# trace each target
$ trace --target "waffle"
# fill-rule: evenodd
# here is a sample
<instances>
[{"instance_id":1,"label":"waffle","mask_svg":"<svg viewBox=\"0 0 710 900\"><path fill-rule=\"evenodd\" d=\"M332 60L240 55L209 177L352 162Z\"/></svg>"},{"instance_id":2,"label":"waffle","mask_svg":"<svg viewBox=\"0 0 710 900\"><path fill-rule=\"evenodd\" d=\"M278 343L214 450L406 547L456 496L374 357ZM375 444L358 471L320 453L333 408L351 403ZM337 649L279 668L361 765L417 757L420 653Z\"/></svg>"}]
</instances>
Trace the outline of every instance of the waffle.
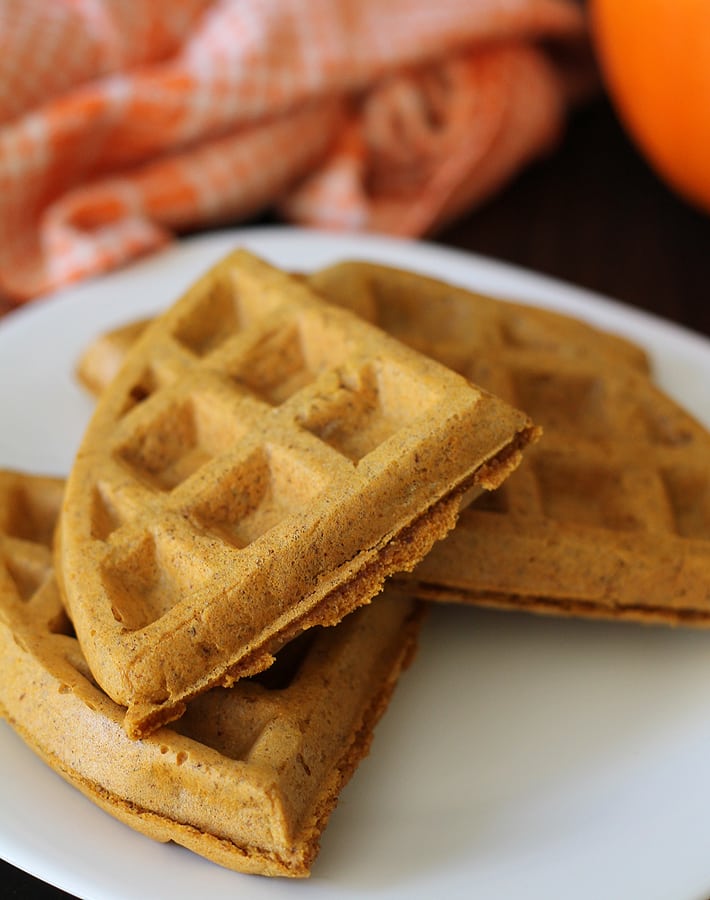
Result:
<instances>
[{"instance_id":1,"label":"waffle","mask_svg":"<svg viewBox=\"0 0 710 900\"><path fill-rule=\"evenodd\" d=\"M118 376L103 394L87 430L68 481L56 550L56 572L82 648L97 682L115 702L127 707L126 730L137 738L182 715L186 701L217 684L227 684L268 667L278 649L311 625L332 625L377 593L388 575L410 569L454 526L463 495L497 487L519 462L522 447L537 435L527 417L439 364L416 353L349 312L326 304L304 283L239 250L214 268L168 311L149 326L129 352Z\"/></svg>"},{"instance_id":2,"label":"waffle","mask_svg":"<svg viewBox=\"0 0 710 900\"><path fill-rule=\"evenodd\" d=\"M118 372L129 350L150 324L150 319L141 319L111 330L99 336L86 348L78 362L76 374L80 382L92 393L97 396L106 388Z\"/></svg>"},{"instance_id":3,"label":"waffle","mask_svg":"<svg viewBox=\"0 0 710 900\"><path fill-rule=\"evenodd\" d=\"M347 262L313 273L309 282L329 300L346 307L530 412L545 429L544 439L527 453L518 471L495 493L484 497L461 514L455 531L437 545L412 574L408 586L428 599L521 609L544 613L676 623L707 623L707 541L710 535L706 465L708 433L649 381L649 363L643 351L632 343L557 313L481 296L415 274L361 262ZM79 368L83 382L97 390L114 374L104 365L107 358L117 367L135 333L136 327L103 335L82 359Z\"/></svg>"},{"instance_id":4,"label":"waffle","mask_svg":"<svg viewBox=\"0 0 710 900\"><path fill-rule=\"evenodd\" d=\"M546 357L585 361L590 365L629 366L648 374L650 370L648 358L640 347L618 336L601 331L574 318L548 310L501 300L463 290L416 274L363 262L342 262L306 276L310 284L330 302L352 310L421 352L459 371L466 372L486 366L481 376L491 381L490 368L499 357L508 365L513 365L516 354L535 355L541 363ZM85 349L77 363L77 378L88 390L98 396L116 375L129 349L149 324L148 318L129 323L100 335Z\"/></svg>"},{"instance_id":5,"label":"waffle","mask_svg":"<svg viewBox=\"0 0 710 900\"><path fill-rule=\"evenodd\" d=\"M216 688L191 703L176 730L165 726L143 741L130 740L122 727L123 711L96 685L63 608L53 574L49 541L61 498L61 481L0 471L0 712L31 748L58 773L106 811L137 830L159 841L174 841L215 862L241 872L306 877L319 848L320 837L340 791L370 746L374 726L385 708L399 676L415 649L421 609L408 598L385 593L375 604L357 611L336 629L313 629L283 650L273 667L259 679L244 679L231 689Z\"/></svg>"},{"instance_id":6,"label":"waffle","mask_svg":"<svg viewBox=\"0 0 710 900\"><path fill-rule=\"evenodd\" d=\"M308 281L332 302L352 309L408 344L450 366L529 412L545 429L544 440L529 451L520 468L497 492L483 497L460 515L456 530L434 548L408 580L408 586L423 598L584 617L623 619L670 624L707 625L710 613L707 585L710 510L708 498L708 432L650 382L648 358L635 344L558 313L481 296L422 276L364 262L346 262L312 274ZM117 367L133 334L128 330L104 335L95 345L95 364L88 352L82 360L83 380L88 384L99 360L112 357ZM94 390L106 383L94 376Z\"/></svg>"},{"instance_id":7,"label":"waffle","mask_svg":"<svg viewBox=\"0 0 710 900\"><path fill-rule=\"evenodd\" d=\"M650 381L646 355L631 343L557 314L491 300L429 279L366 263L347 263L316 273L310 282L332 300L353 308L403 341L441 361L525 411L544 428L544 438L531 449L514 475L494 493L480 498L461 514L455 531L434 548L406 582L422 597L547 613L667 623L710 625L710 434Z\"/></svg>"}]
</instances>

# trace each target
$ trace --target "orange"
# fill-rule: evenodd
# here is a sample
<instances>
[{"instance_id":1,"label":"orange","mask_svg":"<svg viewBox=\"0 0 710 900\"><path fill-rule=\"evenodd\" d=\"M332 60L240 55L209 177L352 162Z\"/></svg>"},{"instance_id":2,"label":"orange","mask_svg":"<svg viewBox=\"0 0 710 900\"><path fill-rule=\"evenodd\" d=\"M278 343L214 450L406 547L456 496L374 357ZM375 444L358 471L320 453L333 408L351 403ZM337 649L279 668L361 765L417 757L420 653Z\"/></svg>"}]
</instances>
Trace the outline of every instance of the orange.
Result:
<instances>
[{"instance_id":1,"label":"orange","mask_svg":"<svg viewBox=\"0 0 710 900\"><path fill-rule=\"evenodd\" d=\"M626 129L651 165L666 182L684 197L705 210L710 212L710 0L589 0L592 35L602 73L611 98Z\"/></svg>"}]
</instances>

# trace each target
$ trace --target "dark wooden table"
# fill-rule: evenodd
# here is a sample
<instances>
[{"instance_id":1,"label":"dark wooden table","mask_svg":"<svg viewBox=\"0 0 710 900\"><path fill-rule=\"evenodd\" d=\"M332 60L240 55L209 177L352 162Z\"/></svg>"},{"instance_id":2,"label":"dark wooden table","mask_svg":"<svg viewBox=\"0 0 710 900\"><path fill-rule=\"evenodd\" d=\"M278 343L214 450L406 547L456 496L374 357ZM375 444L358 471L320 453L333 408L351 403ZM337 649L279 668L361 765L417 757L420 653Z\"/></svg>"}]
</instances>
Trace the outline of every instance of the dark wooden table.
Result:
<instances>
[{"instance_id":1,"label":"dark wooden table","mask_svg":"<svg viewBox=\"0 0 710 900\"><path fill-rule=\"evenodd\" d=\"M710 217L690 207L665 188L643 162L624 135L608 103L602 98L579 110L570 121L566 136L554 154L527 169L515 182L486 205L438 236L438 242L507 261L575 283L660 315L710 336L710 305L707 282L710 272ZM26 900L48 900L66 895L3 863L0 867L1 896Z\"/></svg>"}]
</instances>

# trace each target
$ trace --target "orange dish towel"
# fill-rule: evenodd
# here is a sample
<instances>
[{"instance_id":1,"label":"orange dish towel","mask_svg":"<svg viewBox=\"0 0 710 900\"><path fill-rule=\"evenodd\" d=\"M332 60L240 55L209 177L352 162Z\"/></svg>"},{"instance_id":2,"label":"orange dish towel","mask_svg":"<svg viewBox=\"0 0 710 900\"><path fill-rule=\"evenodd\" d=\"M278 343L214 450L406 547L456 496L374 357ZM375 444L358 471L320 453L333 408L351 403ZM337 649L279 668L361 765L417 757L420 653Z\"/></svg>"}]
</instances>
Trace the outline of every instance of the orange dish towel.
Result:
<instances>
[{"instance_id":1,"label":"orange dish towel","mask_svg":"<svg viewBox=\"0 0 710 900\"><path fill-rule=\"evenodd\" d=\"M269 207L289 221L314 226L417 236L429 233L488 196L524 164L553 145L561 132L574 78L557 62L582 45L585 31L583 13L573 0L118 0L4 0L0 6L0 295L17 303L117 265L160 246L178 232L246 219Z\"/></svg>"}]
</instances>

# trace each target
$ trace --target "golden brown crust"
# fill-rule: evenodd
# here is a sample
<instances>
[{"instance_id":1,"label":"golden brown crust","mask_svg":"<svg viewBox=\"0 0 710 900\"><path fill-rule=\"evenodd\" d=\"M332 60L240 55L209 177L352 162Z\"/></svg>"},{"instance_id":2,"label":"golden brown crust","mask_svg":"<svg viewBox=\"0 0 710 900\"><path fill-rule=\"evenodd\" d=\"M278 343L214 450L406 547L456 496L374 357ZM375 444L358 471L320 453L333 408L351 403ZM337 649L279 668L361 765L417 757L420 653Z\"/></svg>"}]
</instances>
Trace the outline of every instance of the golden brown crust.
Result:
<instances>
[{"instance_id":1,"label":"golden brown crust","mask_svg":"<svg viewBox=\"0 0 710 900\"><path fill-rule=\"evenodd\" d=\"M243 679L230 690L214 689L192 703L176 729L163 727L144 740L130 740L122 726L124 712L95 683L64 612L52 573L50 551L43 538L50 530L57 506L59 482L0 472L0 523L11 523L16 517L3 513L15 505L16 487L43 512L19 537L0 530L0 712L43 760L105 811L158 841L173 840L222 865L245 872L305 878L319 849L320 837L340 791L370 747L372 732L415 648L422 608L407 597L387 593L334 628L312 630L304 643L290 645L291 659L279 658L270 674L271 682ZM24 576L30 568L37 574L32 587Z\"/></svg>"},{"instance_id":2,"label":"golden brown crust","mask_svg":"<svg viewBox=\"0 0 710 900\"><path fill-rule=\"evenodd\" d=\"M461 514L456 530L420 564L406 586L431 599L521 608L529 611L707 627L710 619L710 489L707 461L710 456L710 434L642 376L628 371L605 380L607 409L623 413L605 436L566 433L560 426L547 426L544 440L530 451L517 472L488 505L474 504Z\"/></svg>"},{"instance_id":3,"label":"golden brown crust","mask_svg":"<svg viewBox=\"0 0 710 900\"><path fill-rule=\"evenodd\" d=\"M307 285L239 250L213 270L142 334L98 405L70 473L55 557L58 580L94 676L115 701L128 707L126 727L135 738L180 715L186 702L200 692L268 666L274 649L305 626L334 622L371 598L397 566L410 569L456 519L435 509L479 476L490 488L509 473L536 432L527 417L433 361L420 356L347 311L323 302ZM418 535L388 555L387 546L410 529Z\"/></svg>"},{"instance_id":4,"label":"golden brown crust","mask_svg":"<svg viewBox=\"0 0 710 900\"><path fill-rule=\"evenodd\" d=\"M501 606L549 613L705 626L710 612L710 434L650 381L648 360L642 350L630 342L555 313L496 301L420 276L366 263L345 263L315 274L311 279L325 295L351 306L417 349L445 362L526 412L544 429L543 439L527 452L518 470L494 493L481 498L462 514L455 530L433 550L403 583L429 599Z\"/></svg>"},{"instance_id":5,"label":"golden brown crust","mask_svg":"<svg viewBox=\"0 0 710 900\"><path fill-rule=\"evenodd\" d=\"M557 313L490 298L415 274L360 261L340 263L310 275L309 282L331 301L351 309L421 351L449 365L528 412L546 430L542 441L528 452L520 468L498 492L483 498L463 515L454 533L436 546L405 584L429 599L516 608L553 614L705 625L710 607L707 582L710 523L706 467L710 446L707 432L651 383L647 355L633 343Z\"/></svg>"},{"instance_id":6,"label":"golden brown crust","mask_svg":"<svg viewBox=\"0 0 710 900\"><path fill-rule=\"evenodd\" d=\"M572 597L551 598L546 596L493 594L458 589L419 582L410 587L421 599L446 603L461 604L515 612L521 612L558 617L568 617L598 620L633 622L646 625L685 626L703 628L710 627L710 610L687 608L678 605L671 610L665 606L654 607L649 604L639 605L627 604L619 607L606 603L582 600Z\"/></svg>"}]
</instances>

